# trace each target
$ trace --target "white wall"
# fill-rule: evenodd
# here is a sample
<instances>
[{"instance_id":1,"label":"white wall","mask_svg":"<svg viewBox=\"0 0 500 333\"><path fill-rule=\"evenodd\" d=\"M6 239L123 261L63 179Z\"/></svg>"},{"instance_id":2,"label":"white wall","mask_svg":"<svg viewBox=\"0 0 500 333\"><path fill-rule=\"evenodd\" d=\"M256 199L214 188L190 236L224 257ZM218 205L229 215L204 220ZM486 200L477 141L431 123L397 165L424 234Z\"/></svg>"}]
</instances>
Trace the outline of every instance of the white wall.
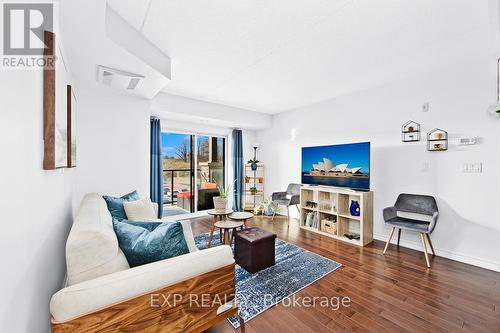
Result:
<instances>
[{"instance_id":1,"label":"white wall","mask_svg":"<svg viewBox=\"0 0 500 333\"><path fill-rule=\"evenodd\" d=\"M136 189L141 196L149 196L149 159L150 123L149 102L144 99L122 95L109 88L96 86L81 88L78 92L78 118L77 131L78 153L77 194L76 198L78 205L83 196L91 191L103 194L122 195Z\"/></svg>"},{"instance_id":2,"label":"white wall","mask_svg":"<svg viewBox=\"0 0 500 333\"><path fill-rule=\"evenodd\" d=\"M43 157L43 79L41 70L0 70L0 149L2 156L0 183L0 207L2 214L2 231L0 235L0 250L2 261L0 292L2 296L0 303L0 332L47 332L49 328L49 301L52 294L61 288L65 273L65 243L72 219L72 198L74 187L74 169L65 169L53 171L44 171L42 167Z\"/></svg>"},{"instance_id":3,"label":"white wall","mask_svg":"<svg viewBox=\"0 0 500 333\"><path fill-rule=\"evenodd\" d=\"M374 233L378 239L386 240L389 229L384 226L381 212L384 207L392 205L400 192L430 194L437 197L441 217L432 238L438 254L500 271L500 206L498 200L500 193L500 120L490 118L486 111L487 106L495 101L495 58L443 69L418 77L407 79L277 115L272 128L257 132L257 140L264 143L261 158L267 166L266 172L268 193L284 189L289 182L300 182L300 147L306 146L368 141L372 142L371 169L371 186L374 193ZM435 127L440 127L449 131L451 139L449 152L426 152L425 133ZM410 118L423 124L424 141L418 143L401 143L400 125ZM481 145L466 147L457 147L456 139L463 136L481 136L484 141ZM462 174L463 162L483 162L483 174ZM402 245L420 249L420 244L416 234L402 233ZM430 102L430 113L422 113L421 109L423 102ZM431 166L427 172L423 171L424 162Z\"/></svg>"}]
</instances>

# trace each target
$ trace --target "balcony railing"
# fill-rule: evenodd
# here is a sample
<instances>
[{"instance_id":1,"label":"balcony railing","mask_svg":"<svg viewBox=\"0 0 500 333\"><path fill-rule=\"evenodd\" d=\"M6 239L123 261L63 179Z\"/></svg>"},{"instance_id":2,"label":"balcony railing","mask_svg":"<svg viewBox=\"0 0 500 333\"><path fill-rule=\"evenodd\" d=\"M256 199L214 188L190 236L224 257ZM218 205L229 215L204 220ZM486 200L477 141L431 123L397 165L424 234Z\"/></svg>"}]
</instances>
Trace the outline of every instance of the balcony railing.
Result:
<instances>
[{"instance_id":1,"label":"balcony railing","mask_svg":"<svg viewBox=\"0 0 500 333\"><path fill-rule=\"evenodd\" d=\"M169 204L173 205L178 203L178 193L186 191L191 192L191 188L192 174L192 169L163 169L164 181L164 204ZM197 168L198 180L199 188L203 188L202 183L215 183L224 185L223 183L224 175L222 165L218 165L202 165ZM218 178L221 181L217 181Z\"/></svg>"},{"instance_id":2,"label":"balcony railing","mask_svg":"<svg viewBox=\"0 0 500 333\"><path fill-rule=\"evenodd\" d=\"M177 195L180 190L185 190L190 191L191 173L191 169L163 169L164 181L164 204L171 204L173 205L177 203ZM185 178L185 183L180 179ZM178 174L182 172L182 175ZM180 187L186 187L184 188L178 188Z\"/></svg>"}]
</instances>

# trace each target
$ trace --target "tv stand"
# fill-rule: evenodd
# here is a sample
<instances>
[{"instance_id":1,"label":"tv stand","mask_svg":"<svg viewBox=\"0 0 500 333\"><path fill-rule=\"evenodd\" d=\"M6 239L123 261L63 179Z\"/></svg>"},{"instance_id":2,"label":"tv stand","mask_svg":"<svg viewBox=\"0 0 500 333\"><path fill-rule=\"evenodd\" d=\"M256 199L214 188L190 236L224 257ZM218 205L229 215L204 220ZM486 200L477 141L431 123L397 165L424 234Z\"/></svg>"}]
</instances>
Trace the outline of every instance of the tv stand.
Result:
<instances>
[{"instance_id":1,"label":"tv stand","mask_svg":"<svg viewBox=\"0 0 500 333\"><path fill-rule=\"evenodd\" d=\"M309 231L317 233L356 245L361 246L365 246L373 241L373 192L369 191L360 191L342 188L317 185L318 186L303 185L300 192L300 228ZM350 211L351 201L357 201L360 207L359 216L352 215ZM359 236L359 239L346 237L346 234L350 236Z\"/></svg>"}]
</instances>

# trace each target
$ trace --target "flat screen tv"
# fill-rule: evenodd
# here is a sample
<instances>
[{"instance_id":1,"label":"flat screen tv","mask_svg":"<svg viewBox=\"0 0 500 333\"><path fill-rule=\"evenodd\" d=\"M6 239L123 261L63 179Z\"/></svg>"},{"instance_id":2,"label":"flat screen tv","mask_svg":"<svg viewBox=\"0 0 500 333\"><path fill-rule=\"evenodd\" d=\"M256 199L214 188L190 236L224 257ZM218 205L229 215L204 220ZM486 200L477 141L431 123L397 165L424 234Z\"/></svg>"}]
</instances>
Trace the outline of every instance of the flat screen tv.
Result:
<instances>
[{"instance_id":1,"label":"flat screen tv","mask_svg":"<svg viewBox=\"0 0 500 333\"><path fill-rule=\"evenodd\" d=\"M302 184L321 185L352 188L352 189L369 191L370 187L370 142L364 142L360 143L344 144L323 146L307 147L302 147L302 161L301 174Z\"/></svg>"}]
</instances>

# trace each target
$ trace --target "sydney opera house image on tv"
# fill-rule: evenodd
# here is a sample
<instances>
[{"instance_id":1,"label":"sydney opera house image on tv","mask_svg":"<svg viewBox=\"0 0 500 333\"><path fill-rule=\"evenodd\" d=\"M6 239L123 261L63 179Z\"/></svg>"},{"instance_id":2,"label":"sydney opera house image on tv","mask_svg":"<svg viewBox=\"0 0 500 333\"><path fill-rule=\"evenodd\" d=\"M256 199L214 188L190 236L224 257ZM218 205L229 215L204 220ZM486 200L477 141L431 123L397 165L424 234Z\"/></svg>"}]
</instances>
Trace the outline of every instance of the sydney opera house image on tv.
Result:
<instances>
[{"instance_id":1,"label":"sydney opera house image on tv","mask_svg":"<svg viewBox=\"0 0 500 333\"><path fill-rule=\"evenodd\" d=\"M302 148L302 184L308 184L347 187L364 190L369 190L370 176L369 166L370 160L370 142L360 143L336 145L309 147Z\"/></svg>"}]
</instances>

